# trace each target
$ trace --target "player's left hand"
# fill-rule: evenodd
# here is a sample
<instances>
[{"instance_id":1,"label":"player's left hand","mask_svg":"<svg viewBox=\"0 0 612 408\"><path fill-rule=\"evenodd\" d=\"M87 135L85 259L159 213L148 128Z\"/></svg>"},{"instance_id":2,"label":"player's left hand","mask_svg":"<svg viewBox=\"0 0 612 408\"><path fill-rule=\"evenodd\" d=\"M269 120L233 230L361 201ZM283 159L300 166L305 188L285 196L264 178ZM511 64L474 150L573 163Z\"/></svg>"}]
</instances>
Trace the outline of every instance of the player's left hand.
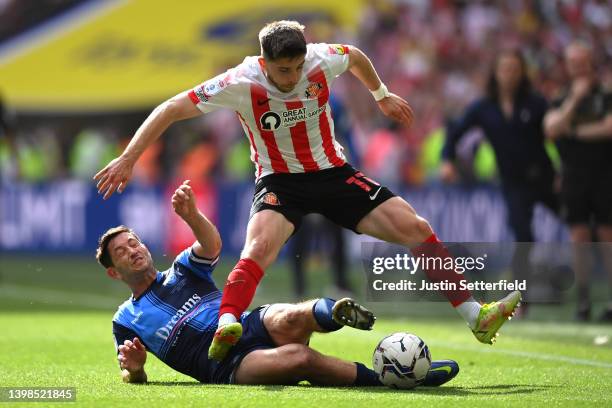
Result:
<instances>
[{"instance_id":1,"label":"player's left hand","mask_svg":"<svg viewBox=\"0 0 612 408\"><path fill-rule=\"evenodd\" d=\"M408 127L412 124L413 118L413 111L409 104L402 98L390 92L389 96L377 102L380 109L386 116L403 124Z\"/></svg>"},{"instance_id":2,"label":"player's left hand","mask_svg":"<svg viewBox=\"0 0 612 408\"><path fill-rule=\"evenodd\" d=\"M186 221L196 216L199 211L196 204L196 200L189 180L185 180L175 191L172 197L172 205L175 212L178 215Z\"/></svg>"},{"instance_id":3,"label":"player's left hand","mask_svg":"<svg viewBox=\"0 0 612 408\"><path fill-rule=\"evenodd\" d=\"M126 369L131 372L136 372L142 370L146 361L147 356L145 347L139 339L136 336L133 341L125 340L124 344L118 346L118 352L119 350L118 358L121 369Z\"/></svg>"}]
</instances>

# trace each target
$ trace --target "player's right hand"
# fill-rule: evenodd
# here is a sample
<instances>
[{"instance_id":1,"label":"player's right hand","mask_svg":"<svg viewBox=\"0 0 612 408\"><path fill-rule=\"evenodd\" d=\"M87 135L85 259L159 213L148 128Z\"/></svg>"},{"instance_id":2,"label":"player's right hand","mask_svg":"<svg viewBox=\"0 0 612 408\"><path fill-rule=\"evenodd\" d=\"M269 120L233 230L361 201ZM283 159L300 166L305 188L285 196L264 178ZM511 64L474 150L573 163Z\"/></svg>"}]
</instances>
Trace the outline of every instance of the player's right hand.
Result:
<instances>
[{"instance_id":1,"label":"player's right hand","mask_svg":"<svg viewBox=\"0 0 612 408\"><path fill-rule=\"evenodd\" d=\"M95 175L93 178L97 183L98 194L104 194L103 199L106 200L116 191L122 194L130 179L132 174L134 163L122 156L120 156L114 159Z\"/></svg>"},{"instance_id":2,"label":"player's right hand","mask_svg":"<svg viewBox=\"0 0 612 408\"><path fill-rule=\"evenodd\" d=\"M123 345L119 345L118 348L119 353L118 358L121 369L126 369L131 372L135 372L143 370L147 355L145 347L139 339L136 336L133 341L125 340Z\"/></svg>"},{"instance_id":3,"label":"player's right hand","mask_svg":"<svg viewBox=\"0 0 612 408\"><path fill-rule=\"evenodd\" d=\"M186 221L192 219L198 215L199 211L196 204L196 200L189 180L185 180L175 191L171 199L173 208L177 215L178 215Z\"/></svg>"}]
</instances>

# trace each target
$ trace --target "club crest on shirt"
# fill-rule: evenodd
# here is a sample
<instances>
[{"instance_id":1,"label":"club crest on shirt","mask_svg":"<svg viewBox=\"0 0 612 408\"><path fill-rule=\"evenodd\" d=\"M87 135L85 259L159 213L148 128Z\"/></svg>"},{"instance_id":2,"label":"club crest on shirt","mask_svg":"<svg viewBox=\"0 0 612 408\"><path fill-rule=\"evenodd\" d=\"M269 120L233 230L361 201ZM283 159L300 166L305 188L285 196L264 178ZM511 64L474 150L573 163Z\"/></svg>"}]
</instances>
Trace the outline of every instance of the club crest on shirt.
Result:
<instances>
[{"instance_id":1,"label":"club crest on shirt","mask_svg":"<svg viewBox=\"0 0 612 408\"><path fill-rule=\"evenodd\" d=\"M306 97L310 99L313 99L318 97L320 93L323 88L322 84L318 82L311 82L307 87L305 93Z\"/></svg>"},{"instance_id":2,"label":"club crest on shirt","mask_svg":"<svg viewBox=\"0 0 612 408\"><path fill-rule=\"evenodd\" d=\"M280 205L278 198L275 193L271 192L267 192L262 198L263 203L276 206Z\"/></svg>"}]
</instances>

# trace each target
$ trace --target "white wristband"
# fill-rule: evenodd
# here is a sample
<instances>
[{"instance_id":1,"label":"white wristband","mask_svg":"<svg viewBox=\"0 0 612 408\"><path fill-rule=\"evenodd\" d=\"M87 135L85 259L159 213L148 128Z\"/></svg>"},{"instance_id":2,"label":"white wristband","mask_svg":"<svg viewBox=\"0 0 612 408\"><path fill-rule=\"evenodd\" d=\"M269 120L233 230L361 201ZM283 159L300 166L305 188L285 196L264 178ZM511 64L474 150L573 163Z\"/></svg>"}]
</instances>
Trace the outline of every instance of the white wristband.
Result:
<instances>
[{"instance_id":1,"label":"white wristband","mask_svg":"<svg viewBox=\"0 0 612 408\"><path fill-rule=\"evenodd\" d=\"M381 83L380 87L376 90L374 91L370 91L374 98L377 102L389 96L390 94L385 84Z\"/></svg>"}]
</instances>

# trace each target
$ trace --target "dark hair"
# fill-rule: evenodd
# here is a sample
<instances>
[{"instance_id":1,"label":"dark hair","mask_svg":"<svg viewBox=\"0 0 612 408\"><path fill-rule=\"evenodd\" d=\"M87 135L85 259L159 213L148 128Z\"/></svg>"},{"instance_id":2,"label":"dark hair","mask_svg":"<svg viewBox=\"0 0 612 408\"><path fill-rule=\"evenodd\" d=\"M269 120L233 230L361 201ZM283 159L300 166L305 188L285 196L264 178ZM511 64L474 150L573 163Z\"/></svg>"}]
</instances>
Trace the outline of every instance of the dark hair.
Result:
<instances>
[{"instance_id":1,"label":"dark hair","mask_svg":"<svg viewBox=\"0 0 612 408\"><path fill-rule=\"evenodd\" d=\"M306 45L306 41L304 35L304 26L296 21L281 20L269 23L264 26L259 33L259 39L262 56L267 60L276 60L280 58L293 58L305 55L307 50Z\"/></svg>"},{"instance_id":2,"label":"dark hair","mask_svg":"<svg viewBox=\"0 0 612 408\"><path fill-rule=\"evenodd\" d=\"M498 53L491 68L486 87L486 93L487 97L493 100L498 100L499 94L499 88L496 76L496 70L501 58L509 56L516 58L520 64L522 73L521 78L513 96L515 100L522 98L529 94L532 88L532 85L527 73L527 64L524 56L519 49L505 49Z\"/></svg>"},{"instance_id":3,"label":"dark hair","mask_svg":"<svg viewBox=\"0 0 612 408\"><path fill-rule=\"evenodd\" d=\"M112 260L111 256L108 250L108 245L113 238L122 233L125 232L132 234L139 242L142 242L136 233L130 228L124 225L120 225L109 229L99 238L98 247L96 253L96 259L103 267L108 268L114 266Z\"/></svg>"}]
</instances>

